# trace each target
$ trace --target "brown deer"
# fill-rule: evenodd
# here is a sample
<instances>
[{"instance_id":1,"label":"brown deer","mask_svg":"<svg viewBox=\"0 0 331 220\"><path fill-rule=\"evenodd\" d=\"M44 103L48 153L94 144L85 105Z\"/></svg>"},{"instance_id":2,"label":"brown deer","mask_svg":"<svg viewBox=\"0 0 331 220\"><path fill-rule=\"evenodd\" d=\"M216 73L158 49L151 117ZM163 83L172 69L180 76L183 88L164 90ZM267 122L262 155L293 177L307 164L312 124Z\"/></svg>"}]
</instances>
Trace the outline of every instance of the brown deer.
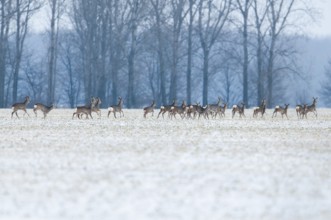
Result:
<instances>
[{"instance_id":1,"label":"brown deer","mask_svg":"<svg viewBox=\"0 0 331 220\"><path fill-rule=\"evenodd\" d=\"M210 104L209 107L209 111L214 119L215 117L216 119L216 116L220 110L221 99L222 98L218 97L218 102L215 104Z\"/></svg>"},{"instance_id":2,"label":"brown deer","mask_svg":"<svg viewBox=\"0 0 331 220\"><path fill-rule=\"evenodd\" d=\"M30 116L26 110L26 108L30 101L30 97L28 96L26 96L24 102L20 103L14 103L12 106L12 111L13 109L11 116L11 118L13 118L13 114L15 113L18 119L19 117L17 113L18 110L21 110L25 112L23 115L23 118L25 114L28 114L29 118Z\"/></svg>"},{"instance_id":3,"label":"brown deer","mask_svg":"<svg viewBox=\"0 0 331 220\"><path fill-rule=\"evenodd\" d=\"M220 113L219 111L220 115L220 116L225 117L225 111L227 108L227 103L224 103L224 105L220 107Z\"/></svg>"},{"instance_id":4,"label":"brown deer","mask_svg":"<svg viewBox=\"0 0 331 220\"><path fill-rule=\"evenodd\" d=\"M123 105L123 100L120 96L119 99L118 97L119 101L117 105L113 105L108 108L108 117L109 119L109 115L113 112L115 118L117 118L116 116L116 112L119 112L121 118L123 114L123 118L124 117L124 113L122 109Z\"/></svg>"},{"instance_id":5,"label":"brown deer","mask_svg":"<svg viewBox=\"0 0 331 220\"><path fill-rule=\"evenodd\" d=\"M245 117L244 111L245 109L245 104L243 103L241 103L241 106L237 105L233 105L232 110L232 117L233 119L235 115L238 111L238 113L241 119L243 115Z\"/></svg>"},{"instance_id":6,"label":"brown deer","mask_svg":"<svg viewBox=\"0 0 331 220\"><path fill-rule=\"evenodd\" d=\"M34 106L33 110L35 114L36 118L37 116L37 112L38 110L42 112L44 116L44 120L45 119L47 115L54 107L53 103L51 106L47 106L41 103L36 103Z\"/></svg>"},{"instance_id":7,"label":"brown deer","mask_svg":"<svg viewBox=\"0 0 331 220\"><path fill-rule=\"evenodd\" d=\"M94 107L93 105L92 112L98 113L96 114L100 117L98 118L101 118L101 112L100 107L101 103L102 103L100 98L98 97L96 97L95 100Z\"/></svg>"},{"instance_id":8,"label":"brown deer","mask_svg":"<svg viewBox=\"0 0 331 220\"><path fill-rule=\"evenodd\" d=\"M307 104L303 104L305 105L301 106L300 110L299 108L299 113L298 118L304 119L303 118L305 117L307 120ZM298 115L298 110L297 113Z\"/></svg>"},{"instance_id":9,"label":"brown deer","mask_svg":"<svg viewBox=\"0 0 331 220\"><path fill-rule=\"evenodd\" d=\"M304 106L302 105L296 105L296 113L298 118L301 118L302 115L302 118L304 114L303 114L305 110L304 111Z\"/></svg>"},{"instance_id":10,"label":"brown deer","mask_svg":"<svg viewBox=\"0 0 331 220\"><path fill-rule=\"evenodd\" d=\"M170 112L170 117L172 118L173 115L176 119L176 114L179 114L182 119L184 118L187 111L187 106L185 102L186 101L183 101L181 106L172 106Z\"/></svg>"},{"instance_id":11,"label":"brown deer","mask_svg":"<svg viewBox=\"0 0 331 220\"><path fill-rule=\"evenodd\" d=\"M260 112L261 114L261 116L262 118L265 113L266 107L266 100L263 99L259 107L257 107L253 108L253 117L255 118L257 117Z\"/></svg>"},{"instance_id":12,"label":"brown deer","mask_svg":"<svg viewBox=\"0 0 331 220\"><path fill-rule=\"evenodd\" d=\"M197 103L194 105L189 105L187 108L187 118L190 118L195 119L195 118L197 114L197 112L198 106L201 104Z\"/></svg>"},{"instance_id":13,"label":"brown deer","mask_svg":"<svg viewBox=\"0 0 331 220\"><path fill-rule=\"evenodd\" d=\"M281 113L283 119L283 117L284 113L288 120L287 112L289 104L285 104L285 107L277 106L276 106L272 116L272 118L277 116L278 111L280 113Z\"/></svg>"},{"instance_id":14,"label":"brown deer","mask_svg":"<svg viewBox=\"0 0 331 220\"><path fill-rule=\"evenodd\" d=\"M313 103L311 105L307 106L306 113L305 113L307 116L307 113L312 112L313 112L316 118L317 118L317 113L316 109L317 99L319 98L314 98L313 96Z\"/></svg>"},{"instance_id":15,"label":"brown deer","mask_svg":"<svg viewBox=\"0 0 331 220\"><path fill-rule=\"evenodd\" d=\"M144 110L144 118L146 118L146 116L148 113L152 113L152 118L154 114L154 110L156 103L155 105L155 100L153 100L151 105L147 107L144 107L143 112Z\"/></svg>"},{"instance_id":16,"label":"brown deer","mask_svg":"<svg viewBox=\"0 0 331 220\"><path fill-rule=\"evenodd\" d=\"M160 111L157 118L159 118L159 117L162 112L162 116L164 119L164 115L166 112L170 112L171 108L176 105L176 100L173 100L173 103L170 105L161 106L160 109Z\"/></svg>"},{"instance_id":17,"label":"brown deer","mask_svg":"<svg viewBox=\"0 0 331 220\"><path fill-rule=\"evenodd\" d=\"M197 113L199 114L198 119L200 119L201 114L205 119L209 119L209 114L210 108L209 110L209 105L207 105L204 107L203 107L200 105L198 105L197 108Z\"/></svg>"},{"instance_id":18,"label":"brown deer","mask_svg":"<svg viewBox=\"0 0 331 220\"><path fill-rule=\"evenodd\" d=\"M76 112L73 113L72 119L73 119L75 115L80 119L81 119L83 114L87 115L86 116L86 118L87 120L89 115L93 120L92 114L92 110L95 106L97 100L95 99L97 98L92 97L91 99L91 103L89 105L81 106L77 106L76 108Z\"/></svg>"}]
</instances>

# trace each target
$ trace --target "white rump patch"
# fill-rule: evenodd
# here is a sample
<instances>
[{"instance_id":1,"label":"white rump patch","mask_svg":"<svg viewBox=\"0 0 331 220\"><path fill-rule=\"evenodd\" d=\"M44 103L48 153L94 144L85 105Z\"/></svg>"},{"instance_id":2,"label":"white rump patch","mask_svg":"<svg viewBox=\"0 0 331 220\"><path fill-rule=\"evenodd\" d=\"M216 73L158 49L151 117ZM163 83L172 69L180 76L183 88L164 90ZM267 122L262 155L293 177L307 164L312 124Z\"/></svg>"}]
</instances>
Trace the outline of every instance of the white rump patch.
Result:
<instances>
[{"instance_id":1,"label":"white rump patch","mask_svg":"<svg viewBox=\"0 0 331 220\"><path fill-rule=\"evenodd\" d=\"M37 108L37 105L34 105L34 108Z\"/></svg>"},{"instance_id":2,"label":"white rump patch","mask_svg":"<svg viewBox=\"0 0 331 220\"><path fill-rule=\"evenodd\" d=\"M113 107L109 107L108 110L109 111L113 111Z\"/></svg>"},{"instance_id":3,"label":"white rump patch","mask_svg":"<svg viewBox=\"0 0 331 220\"><path fill-rule=\"evenodd\" d=\"M253 110L257 110L261 108L258 107L254 107Z\"/></svg>"},{"instance_id":4,"label":"white rump patch","mask_svg":"<svg viewBox=\"0 0 331 220\"><path fill-rule=\"evenodd\" d=\"M164 109L166 107L162 106L161 105L160 109Z\"/></svg>"},{"instance_id":5,"label":"white rump patch","mask_svg":"<svg viewBox=\"0 0 331 220\"><path fill-rule=\"evenodd\" d=\"M300 106L298 106L297 105L296 110L300 110Z\"/></svg>"},{"instance_id":6,"label":"white rump patch","mask_svg":"<svg viewBox=\"0 0 331 220\"><path fill-rule=\"evenodd\" d=\"M233 108L237 108L237 105L233 105Z\"/></svg>"},{"instance_id":7,"label":"white rump patch","mask_svg":"<svg viewBox=\"0 0 331 220\"><path fill-rule=\"evenodd\" d=\"M281 107L279 106L274 107L277 109L278 109Z\"/></svg>"},{"instance_id":8,"label":"white rump patch","mask_svg":"<svg viewBox=\"0 0 331 220\"><path fill-rule=\"evenodd\" d=\"M172 105L171 110L174 110L174 106L173 107Z\"/></svg>"}]
</instances>

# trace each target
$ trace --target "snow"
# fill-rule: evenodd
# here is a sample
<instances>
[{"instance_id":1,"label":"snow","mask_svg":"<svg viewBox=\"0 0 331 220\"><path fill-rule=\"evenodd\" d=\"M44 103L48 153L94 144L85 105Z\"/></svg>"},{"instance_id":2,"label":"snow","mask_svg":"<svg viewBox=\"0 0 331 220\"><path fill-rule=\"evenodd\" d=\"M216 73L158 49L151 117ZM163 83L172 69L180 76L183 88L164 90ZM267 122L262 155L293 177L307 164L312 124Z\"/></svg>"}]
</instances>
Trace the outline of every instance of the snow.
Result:
<instances>
[{"instance_id":1,"label":"snow","mask_svg":"<svg viewBox=\"0 0 331 220\"><path fill-rule=\"evenodd\" d=\"M231 110L226 110L226 118L191 120L155 118L160 110L155 110L154 117L147 115L147 119L143 119L143 110L124 110L125 118L107 118L107 110L103 108L101 120L94 112L94 120L84 120L72 119L73 109L53 109L44 121L41 115L37 119L29 108L30 118L10 119L11 109L0 110L0 219L119 219L123 220L130 219L265 219L276 220L291 219L331 219L331 109L318 109L319 114L317 119L311 114L304 120L298 120L294 109L288 109L289 120L279 117L271 118L273 109L268 109L265 118L252 118L252 109L245 111L246 118L231 118Z\"/></svg>"}]
</instances>

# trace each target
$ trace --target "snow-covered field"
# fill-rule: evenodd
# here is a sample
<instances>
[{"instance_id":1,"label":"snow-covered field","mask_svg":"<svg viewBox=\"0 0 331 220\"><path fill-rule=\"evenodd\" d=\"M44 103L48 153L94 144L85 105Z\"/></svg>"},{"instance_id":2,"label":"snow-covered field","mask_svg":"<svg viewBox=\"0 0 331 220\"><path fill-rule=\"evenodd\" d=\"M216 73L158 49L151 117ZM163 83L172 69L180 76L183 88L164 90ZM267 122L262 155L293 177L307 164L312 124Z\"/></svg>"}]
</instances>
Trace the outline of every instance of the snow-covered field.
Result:
<instances>
[{"instance_id":1,"label":"snow-covered field","mask_svg":"<svg viewBox=\"0 0 331 220\"><path fill-rule=\"evenodd\" d=\"M331 219L331 109L318 109L318 119L308 114L308 120L298 120L293 109L289 109L289 120L279 117L271 119L272 110L268 110L265 118L252 119L252 110L246 110L246 119L230 118L230 109L226 113L226 118L209 120L184 120L156 119L157 111L154 117L142 118L142 110L124 110L125 118L106 118L107 110L102 110L102 119L85 120L71 119L73 109L56 109L50 112L46 120L35 118L31 109L28 110L32 118L10 119L11 109L0 110L0 219L91 219L96 220L113 219L172 219L204 220L235 219L306 220Z\"/></svg>"}]
</instances>

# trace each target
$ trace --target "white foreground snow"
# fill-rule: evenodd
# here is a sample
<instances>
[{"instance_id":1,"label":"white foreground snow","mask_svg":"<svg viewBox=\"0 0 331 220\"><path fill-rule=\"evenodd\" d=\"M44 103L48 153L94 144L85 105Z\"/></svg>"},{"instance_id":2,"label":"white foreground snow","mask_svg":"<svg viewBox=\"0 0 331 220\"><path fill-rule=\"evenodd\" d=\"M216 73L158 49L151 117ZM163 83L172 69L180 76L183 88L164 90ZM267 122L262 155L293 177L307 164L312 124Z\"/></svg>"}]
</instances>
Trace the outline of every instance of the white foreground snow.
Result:
<instances>
[{"instance_id":1,"label":"white foreground snow","mask_svg":"<svg viewBox=\"0 0 331 220\"><path fill-rule=\"evenodd\" d=\"M56 109L50 112L46 120L35 118L31 109L28 110L32 118L10 119L11 109L0 110L0 219L91 219L95 220L118 219L172 219L204 220L235 219L306 220L331 219L331 109L318 109L318 119L308 114L308 120L298 120L294 109L289 109L289 120L279 117L271 119L272 110L268 110L265 118L252 119L252 110L246 110L246 119L231 119L229 109L226 113L226 118L209 120L184 120L156 119L158 109L152 118L144 119L142 110L124 110L125 118L106 118L107 110L102 110L102 119L85 120L71 119L74 110Z\"/></svg>"}]
</instances>

